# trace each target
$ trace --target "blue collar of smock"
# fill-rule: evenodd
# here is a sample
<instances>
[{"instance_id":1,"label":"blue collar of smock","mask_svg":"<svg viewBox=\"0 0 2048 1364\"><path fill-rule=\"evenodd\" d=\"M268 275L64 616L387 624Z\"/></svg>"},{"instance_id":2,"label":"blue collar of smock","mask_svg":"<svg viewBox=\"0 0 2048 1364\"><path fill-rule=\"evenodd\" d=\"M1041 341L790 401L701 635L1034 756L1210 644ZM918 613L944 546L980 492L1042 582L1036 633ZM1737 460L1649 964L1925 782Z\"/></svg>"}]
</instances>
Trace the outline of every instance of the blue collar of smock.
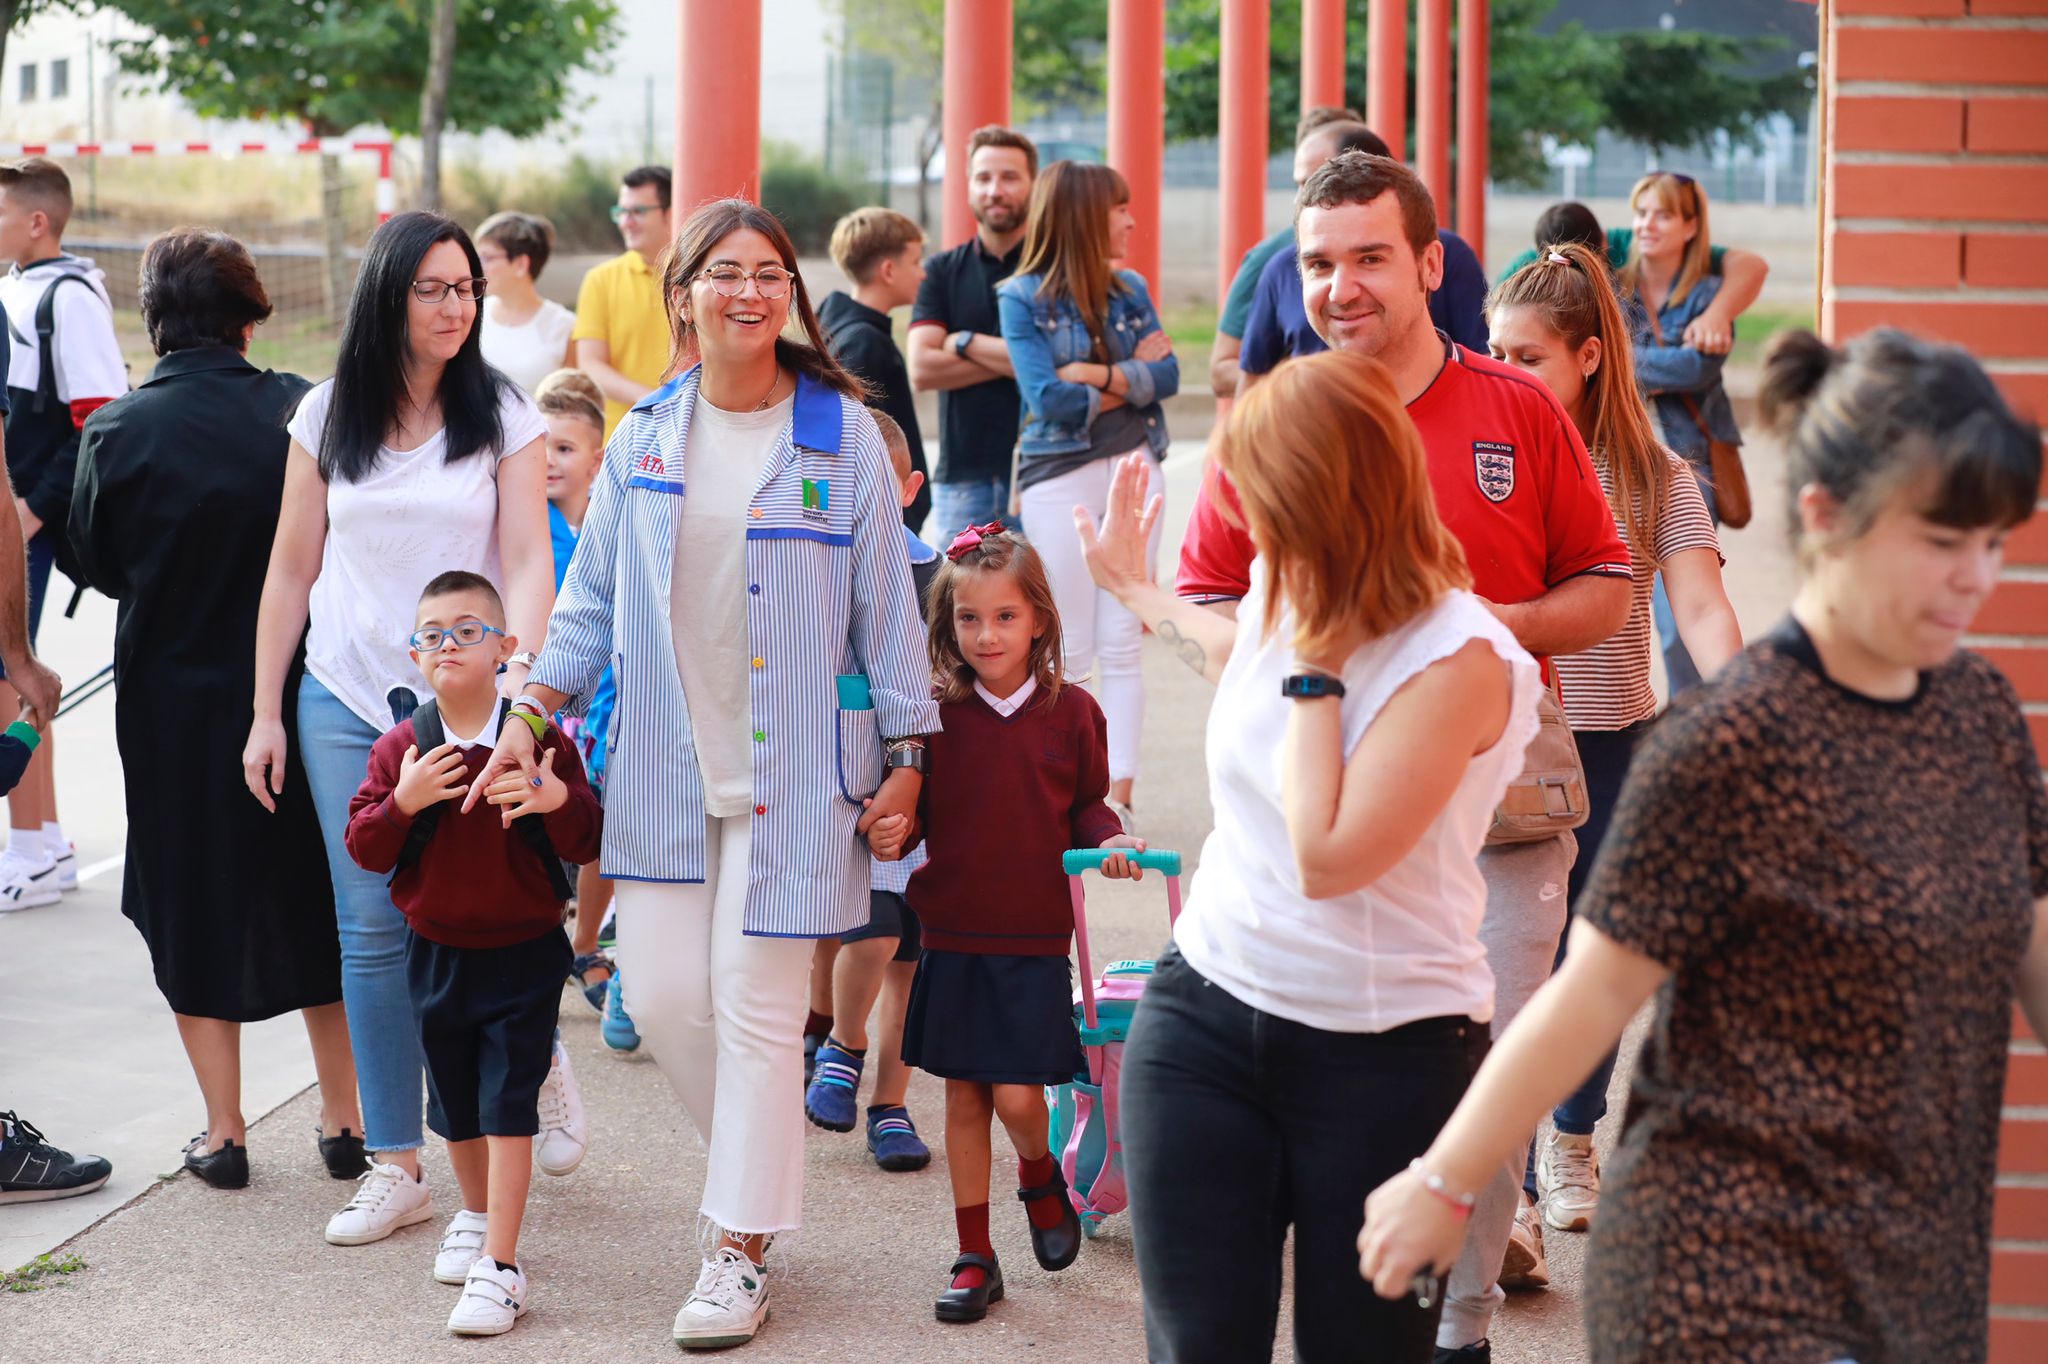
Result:
<instances>
[{"instance_id":1,"label":"blue collar of smock","mask_svg":"<svg viewBox=\"0 0 2048 1364\"><path fill-rule=\"evenodd\" d=\"M839 392L800 371L797 375L792 424L792 441L795 447L836 454L842 446L844 411ZM633 405L635 411L649 409L678 396L697 385L700 366L694 366L671 379Z\"/></svg>"}]
</instances>

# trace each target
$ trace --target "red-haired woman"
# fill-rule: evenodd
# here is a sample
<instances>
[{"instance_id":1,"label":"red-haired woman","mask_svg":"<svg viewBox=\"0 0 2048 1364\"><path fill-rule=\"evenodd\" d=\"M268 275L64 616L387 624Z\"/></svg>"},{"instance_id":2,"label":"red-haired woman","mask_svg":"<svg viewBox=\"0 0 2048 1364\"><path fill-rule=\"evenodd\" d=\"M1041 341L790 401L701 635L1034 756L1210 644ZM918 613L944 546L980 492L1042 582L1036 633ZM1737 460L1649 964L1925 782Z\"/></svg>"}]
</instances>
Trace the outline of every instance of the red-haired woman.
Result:
<instances>
[{"instance_id":1,"label":"red-haired woman","mask_svg":"<svg viewBox=\"0 0 2048 1364\"><path fill-rule=\"evenodd\" d=\"M1487 896L1475 857L1537 725L1538 667L1469 587L1464 552L1437 516L1420 439L1384 366L1358 354L1333 352L1288 363L1241 400L1218 447L1261 555L1236 623L1176 597L1147 578L1143 545L1160 512L1137 458L1120 467L1101 537L1077 514L1092 573L1190 665L1218 684L1206 745L1216 819L1178 927L1134 1022L1122 1069L1123 1133L1152 1359L1264 1359L1272 1353L1283 1238L1294 1228L1295 1348L1302 1359L1430 1360L1441 1296L1377 1302L1347 1281L1358 1214L1345 1203L1422 1152L1457 1102L1486 1050L1494 984L1478 934Z\"/></svg>"}]
</instances>

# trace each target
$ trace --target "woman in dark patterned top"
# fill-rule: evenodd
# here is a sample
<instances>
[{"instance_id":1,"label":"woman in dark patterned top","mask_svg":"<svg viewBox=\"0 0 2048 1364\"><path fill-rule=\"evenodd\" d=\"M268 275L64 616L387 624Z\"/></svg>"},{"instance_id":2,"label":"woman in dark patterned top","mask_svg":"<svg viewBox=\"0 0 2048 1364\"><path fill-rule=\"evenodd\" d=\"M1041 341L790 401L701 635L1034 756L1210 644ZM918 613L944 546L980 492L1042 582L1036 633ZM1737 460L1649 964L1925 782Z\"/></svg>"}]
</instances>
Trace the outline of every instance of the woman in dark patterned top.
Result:
<instances>
[{"instance_id":1,"label":"woman in dark patterned top","mask_svg":"<svg viewBox=\"0 0 2048 1364\"><path fill-rule=\"evenodd\" d=\"M2048 1037L2048 792L2013 689L1988 662L1957 645L1997 579L2005 535L2031 513L2043 473L2038 430L2012 416L1979 366L1963 352L1880 330L1838 353L1804 332L1781 338L1767 362L1763 410L1784 432L1807 573L1788 620L1704 687L1685 694L1639 753L1580 912L1566 964L1509 1029L1430 1152L1368 1199L1361 1268L1383 1295L1405 1293L1417 1271L1451 1264L1463 1229L1458 1207L1541 1113L1578 1083L1654 991L1656 1018L1637 1070L1588 1263L1587 1312L1592 1360L1899 1364L1985 1358L1992 1190L2013 991L2038 1035Z\"/></svg>"}]
</instances>

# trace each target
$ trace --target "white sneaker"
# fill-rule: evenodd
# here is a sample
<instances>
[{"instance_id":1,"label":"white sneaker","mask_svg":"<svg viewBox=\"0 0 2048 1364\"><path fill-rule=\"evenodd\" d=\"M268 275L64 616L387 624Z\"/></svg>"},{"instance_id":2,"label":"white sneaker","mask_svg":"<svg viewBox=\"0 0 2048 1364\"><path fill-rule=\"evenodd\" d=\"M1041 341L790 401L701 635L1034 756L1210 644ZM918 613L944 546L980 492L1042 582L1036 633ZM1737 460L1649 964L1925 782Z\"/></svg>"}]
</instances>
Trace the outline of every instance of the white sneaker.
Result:
<instances>
[{"instance_id":1,"label":"white sneaker","mask_svg":"<svg viewBox=\"0 0 2048 1364\"><path fill-rule=\"evenodd\" d=\"M0 912L45 906L57 903L61 897L57 861L53 858L31 859L10 848L0 855Z\"/></svg>"},{"instance_id":2,"label":"white sneaker","mask_svg":"<svg viewBox=\"0 0 2048 1364\"><path fill-rule=\"evenodd\" d=\"M768 1287L764 1270L731 1246L721 1246L713 1259L705 1262L695 1287L675 1318L673 1332L675 1341L685 1349L723 1348L748 1343L769 1316Z\"/></svg>"},{"instance_id":3,"label":"white sneaker","mask_svg":"<svg viewBox=\"0 0 2048 1364\"><path fill-rule=\"evenodd\" d=\"M434 1266L434 1277L441 1284L462 1285L482 1252L487 1224L487 1215L463 1209L451 1221L439 1245Z\"/></svg>"},{"instance_id":4,"label":"white sneaker","mask_svg":"<svg viewBox=\"0 0 2048 1364\"><path fill-rule=\"evenodd\" d=\"M511 1330L519 1316L526 1312L526 1283L520 1269L502 1269L488 1257L478 1257L463 1282L463 1292L448 1319L447 1329L455 1334L484 1336L499 1335Z\"/></svg>"},{"instance_id":5,"label":"white sneaker","mask_svg":"<svg viewBox=\"0 0 2048 1364\"><path fill-rule=\"evenodd\" d=\"M1498 1282L1502 1288L1542 1288L1548 1285L1547 1260L1543 1246L1542 1223L1535 1207L1524 1195L1516 1213Z\"/></svg>"},{"instance_id":6,"label":"white sneaker","mask_svg":"<svg viewBox=\"0 0 2048 1364\"><path fill-rule=\"evenodd\" d=\"M1557 1230L1578 1232L1588 1230L1599 1203L1600 1171L1592 1136L1553 1132L1539 1152L1536 1177L1543 1220Z\"/></svg>"},{"instance_id":7,"label":"white sneaker","mask_svg":"<svg viewBox=\"0 0 2048 1364\"><path fill-rule=\"evenodd\" d=\"M63 892L75 891L78 887L78 864L76 855L75 844L67 842L55 858L58 889Z\"/></svg>"},{"instance_id":8,"label":"white sneaker","mask_svg":"<svg viewBox=\"0 0 2048 1364\"><path fill-rule=\"evenodd\" d=\"M536 1149L539 1168L549 1176L565 1176L573 1172L584 1158L588 1147L588 1122L566 1049L558 1039L554 1045L552 1065L538 1096L540 1134Z\"/></svg>"},{"instance_id":9,"label":"white sneaker","mask_svg":"<svg viewBox=\"0 0 2048 1364\"><path fill-rule=\"evenodd\" d=\"M383 1239L398 1229L427 1220L432 1216L431 1197L423 1180L415 1180L400 1167L392 1164L375 1164L359 1178L358 1191L348 1204L331 1218L325 1230L325 1238L330 1244L348 1246L367 1244Z\"/></svg>"}]
</instances>

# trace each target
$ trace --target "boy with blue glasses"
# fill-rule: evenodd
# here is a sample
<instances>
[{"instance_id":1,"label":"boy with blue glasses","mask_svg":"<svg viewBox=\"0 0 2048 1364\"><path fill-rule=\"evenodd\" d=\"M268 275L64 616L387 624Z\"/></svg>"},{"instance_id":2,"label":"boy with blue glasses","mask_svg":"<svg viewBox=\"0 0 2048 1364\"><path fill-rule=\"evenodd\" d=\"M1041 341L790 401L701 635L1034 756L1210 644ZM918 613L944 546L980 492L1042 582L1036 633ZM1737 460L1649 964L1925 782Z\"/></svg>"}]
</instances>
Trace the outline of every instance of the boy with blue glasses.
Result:
<instances>
[{"instance_id":1,"label":"boy with blue glasses","mask_svg":"<svg viewBox=\"0 0 2048 1364\"><path fill-rule=\"evenodd\" d=\"M435 1278L464 1289L447 1325L458 1334L493 1335L509 1331L526 1307L526 1282L515 1258L540 1120L538 1107L553 1062L560 993L572 952L561 924L570 889L562 860L580 864L597 859L601 816L576 749L553 724L532 717L542 749L537 776L509 773L486 789L487 802L464 814L459 802L489 761L505 710L497 689L497 670L518 646L505 631L503 604L488 579L452 571L429 582L419 605L411 652L435 696L373 745L366 780L351 804L346 846L363 869L392 874L391 897L408 921L407 976L426 1060L429 1128L445 1138L464 1200L436 1255Z\"/></svg>"}]
</instances>

